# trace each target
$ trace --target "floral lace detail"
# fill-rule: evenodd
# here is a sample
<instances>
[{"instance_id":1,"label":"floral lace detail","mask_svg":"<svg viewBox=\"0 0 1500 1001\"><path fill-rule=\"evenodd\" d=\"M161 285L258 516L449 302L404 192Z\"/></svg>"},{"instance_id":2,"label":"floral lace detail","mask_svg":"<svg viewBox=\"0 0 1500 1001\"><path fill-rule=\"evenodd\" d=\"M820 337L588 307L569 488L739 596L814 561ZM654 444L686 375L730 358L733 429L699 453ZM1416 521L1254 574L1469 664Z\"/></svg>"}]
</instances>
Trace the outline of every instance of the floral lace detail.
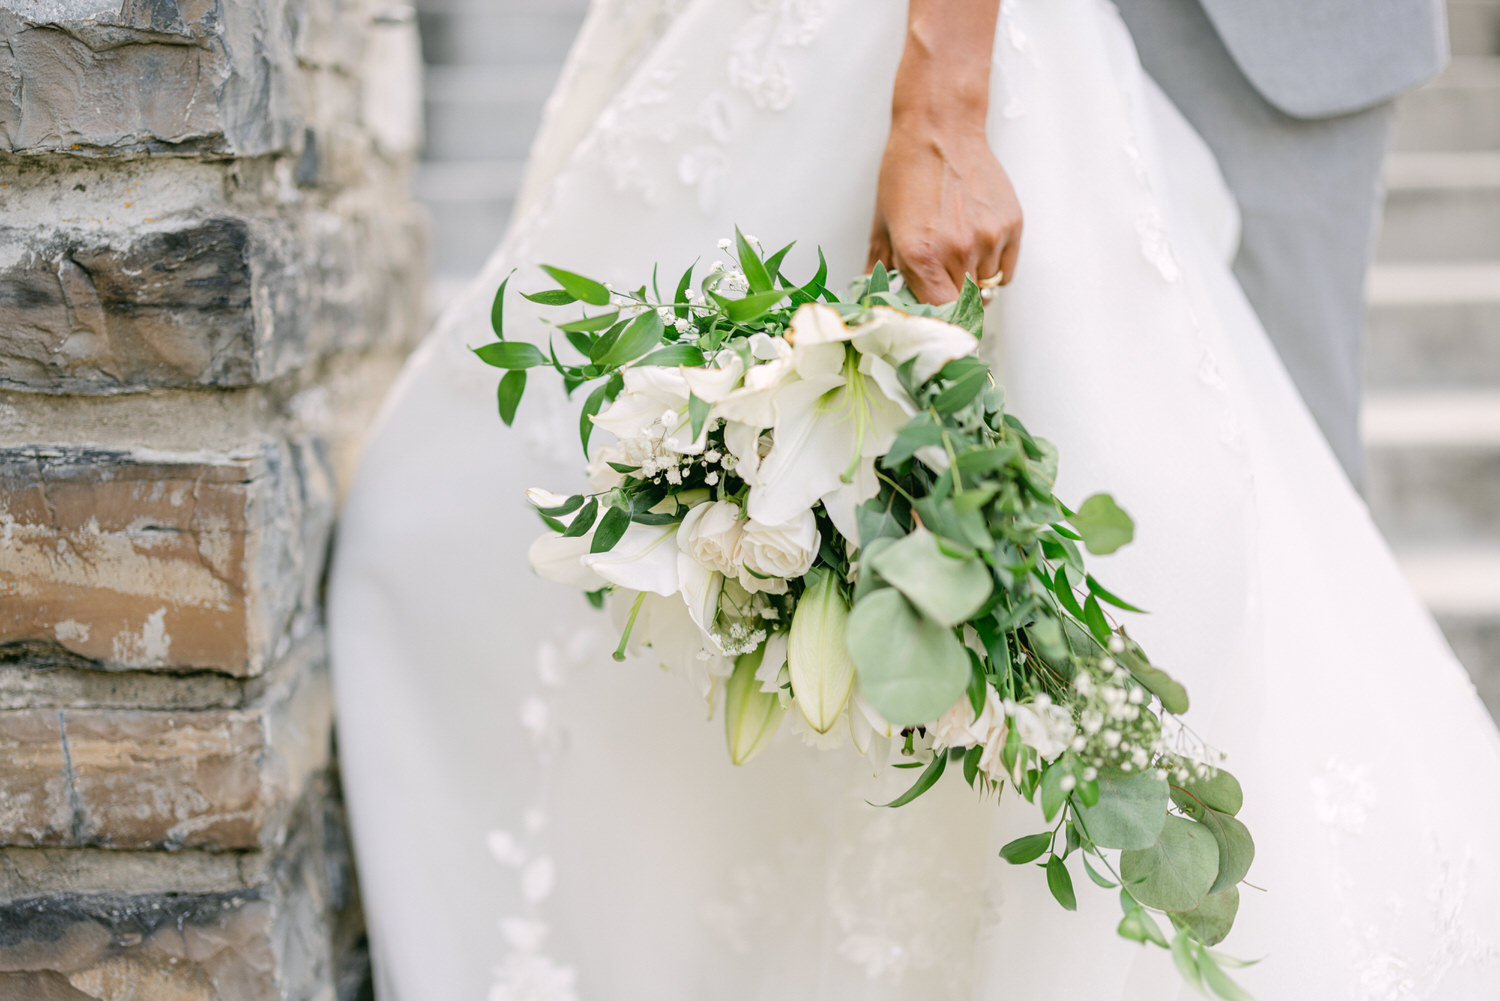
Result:
<instances>
[{"instance_id":1,"label":"floral lace detail","mask_svg":"<svg viewBox=\"0 0 1500 1001\"><path fill-rule=\"evenodd\" d=\"M743 0L737 23L721 29L736 39L724 69L724 86L707 89L694 114L683 117L675 100L686 86L700 86L700 81L683 82L681 66L671 63L645 66L601 114L590 141L597 144L597 161L606 164L617 191L636 193L652 205L665 204L679 186L691 190L698 205L706 211L718 207L724 196L722 177L737 126L748 114L785 111L795 98L794 76L787 51L811 46L824 20L819 0ZM726 20L737 19L732 10L720 14ZM667 165L676 149L676 171Z\"/></svg>"},{"instance_id":2,"label":"floral lace detail","mask_svg":"<svg viewBox=\"0 0 1500 1001\"><path fill-rule=\"evenodd\" d=\"M1379 807L1379 791L1367 767L1329 758L1320 774L1310 780L1315 813L1336 859L1336 887L1343 900L1344 921L1354 943L1358 1001L1426 1001L1437 996L1445 977L1455 969L1500 959L1500 951L1466 924L1465 916L1475 867L1475 851L1468 842L1455 854L1451 837L1429 829L1426 859L1431 868L1427 894L1422 901L1394 896L1378 901L1368 899L1368 877L1347 860ZM1397 944L1410 941L1395 930L1413 925L1437 930L1425 955L1413 955Z\"/></svg>"},{"instance_id":3,"label":"floral lace detail","mask_svg":"<svg viewBox=\"0 0 1500 1001\"><path fill-rule=\"evenodd\" d=\"M502 917L498 926L505 945L503 959L495 969L488 1001L578 1001L577 970L549 956L545 948L550 929L541 914L556 885L557 872L552 857L533 848L547 827L548 816L539 802L522 812L522 834L504 830L491 830L486 839L494 861L514 872L522 913ZM566 645L546 640L538 647L535 660L540 688L539 693L523 699L518 709L519 723L532 740L539 767L543 768L566 746L566 731L555 710L554 697L563 687L572 668L587 663L594 638L590 630L575 634Z\"/></svg>"}]
</instances>

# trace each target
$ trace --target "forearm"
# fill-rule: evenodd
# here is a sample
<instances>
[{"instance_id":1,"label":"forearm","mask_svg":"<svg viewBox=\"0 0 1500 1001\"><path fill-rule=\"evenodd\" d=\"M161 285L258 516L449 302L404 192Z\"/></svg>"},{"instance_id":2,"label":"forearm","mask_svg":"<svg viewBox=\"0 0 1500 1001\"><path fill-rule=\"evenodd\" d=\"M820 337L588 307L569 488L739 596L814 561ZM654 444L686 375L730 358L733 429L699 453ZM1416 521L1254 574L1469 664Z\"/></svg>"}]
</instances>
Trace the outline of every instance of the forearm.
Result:
<instances>
[{"instance_id":1,"label":"forearm","mask_svg":"<svg viewBox=\"0 0 1500 1001\"><path fill-rule=\"evenodd\" d=\"M893 126L899 128L982 130L987 116L991 62L1000 0L910 0L905 44L895 80L892 103Z\"/></svg>"}]
</instances>

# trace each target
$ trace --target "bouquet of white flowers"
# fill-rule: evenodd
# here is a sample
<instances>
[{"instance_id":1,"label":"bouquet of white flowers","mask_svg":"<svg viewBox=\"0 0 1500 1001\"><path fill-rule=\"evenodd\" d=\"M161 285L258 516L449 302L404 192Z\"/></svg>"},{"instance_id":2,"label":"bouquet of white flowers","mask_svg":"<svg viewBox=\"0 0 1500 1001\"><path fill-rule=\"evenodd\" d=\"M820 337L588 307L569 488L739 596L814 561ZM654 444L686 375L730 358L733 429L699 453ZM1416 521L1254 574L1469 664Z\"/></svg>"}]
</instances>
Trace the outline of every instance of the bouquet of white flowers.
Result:
<instances>
[{"instance_id":1,"label":"bouquet of white flowers","mask_svg":"<svg viewBox=\"0 0 1500 1001\"><path fill-rule=\"evenodd\" d=\"M691 266L668 301L654 285L623 293L577 274L545 267L559 287L525 296L547 307L585 304L599 309L557 325L574 353L504 338L502 283L491 314L497 341L476 349L481 360L508 371L498 386L501 417L513 421L531 367L551 366L570 393L591 383L579 422L586 457L596 427L612 436L588 458L589 492L568 496L532 489L528 497L550 530L531 547L531 563L543 577L580 587L596 606L609 604L621 624L617 659L640 650L695 679L712 704L720 698L730 760L741 765L759 753L789 716L820 747L849 742L880 764L922 769L912 788L887 806L910 803L953 768L982 793L1009 784L1038 807L1048 829L1011 841L1000 854L1013 864L1038 863L1060 905L1075 908L1071 859L1099 886L1120 891L1123 937L1168 947L1187 980L1228 1000L1246 996L1222 971L1237 962L1212 949L1230 930L1253 851L1235 778L1162 734L1189 707L1186 690L1158 667L1105 609L1137 610L1087 573L1082 552L1109 554L1132 539L1133 522L1105 493L1068 508L1053 494L1058 452L1004 409L1004 394L975 352L984 319L980 291L969 281L957 301L940 309L920 304L879 267L842 301L827 289L825 261L806 284L791 284L780 271L789 247L764 257L756 240L736 233L737 266L715 265L695 290ZM1175 932L1170 939L1151 912L1164 913Z\"/></svg>"}]
</instances>

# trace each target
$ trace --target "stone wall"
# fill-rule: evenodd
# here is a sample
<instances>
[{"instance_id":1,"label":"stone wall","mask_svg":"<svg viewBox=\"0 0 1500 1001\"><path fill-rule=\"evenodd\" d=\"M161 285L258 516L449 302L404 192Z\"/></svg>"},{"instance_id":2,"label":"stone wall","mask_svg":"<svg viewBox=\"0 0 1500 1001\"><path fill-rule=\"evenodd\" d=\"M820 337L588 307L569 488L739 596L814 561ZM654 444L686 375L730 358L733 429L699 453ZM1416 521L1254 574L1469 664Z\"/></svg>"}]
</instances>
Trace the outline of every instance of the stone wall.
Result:
<instances>
[{"instance_id":1,"label":"stone wall","mask_svg":"<svg viewBox=\"0 0 1500 1001\"><path fill-rule=\"evenodd\" d=\"M357 899L332 769L331 706L320 602L325 559L339 494L351 473L357 436L423 325L424 230L407 188L419 134L419 55L411 10L379 0L0 0L0 428L0 1001L325 1001L357 997L365 980Z\"/></svg>"}]
</instances>

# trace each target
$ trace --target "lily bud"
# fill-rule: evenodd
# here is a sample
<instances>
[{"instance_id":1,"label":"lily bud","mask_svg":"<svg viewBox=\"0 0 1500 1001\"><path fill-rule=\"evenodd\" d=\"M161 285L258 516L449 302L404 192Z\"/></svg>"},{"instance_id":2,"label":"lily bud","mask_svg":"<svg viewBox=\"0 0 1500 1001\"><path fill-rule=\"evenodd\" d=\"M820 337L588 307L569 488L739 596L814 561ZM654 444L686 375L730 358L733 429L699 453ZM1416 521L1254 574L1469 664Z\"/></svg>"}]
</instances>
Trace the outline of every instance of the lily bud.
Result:
<instances>
[{"instance_id":1,"label":"lily bud","mask_svg":"<svg viewBox=\"0 0 1500 1001\"><path fill-rule=\"evenodd\" d=\"M730 759L734 765L743 765L767 746L780 725L784 712L776 693L763 692L755 676L766 650L763 643L755 652L739 656L726 686L725 713L726 738Z\"/></svg>"},{"instance_id":2,"label":"lily bud","mask_svg":"<svg viewBox=\"0 0 1500 1001\"><path fill-rule=\"evenodd\" d=\"M850 696L854 679L854 665L845 643L849 609L832 573L825 569L812 571L811 582L801 597L792 618L788 649L788 666L796 703L808 723L819 733L826 733L834 725Z\"/></svg>"}]
</instances>

